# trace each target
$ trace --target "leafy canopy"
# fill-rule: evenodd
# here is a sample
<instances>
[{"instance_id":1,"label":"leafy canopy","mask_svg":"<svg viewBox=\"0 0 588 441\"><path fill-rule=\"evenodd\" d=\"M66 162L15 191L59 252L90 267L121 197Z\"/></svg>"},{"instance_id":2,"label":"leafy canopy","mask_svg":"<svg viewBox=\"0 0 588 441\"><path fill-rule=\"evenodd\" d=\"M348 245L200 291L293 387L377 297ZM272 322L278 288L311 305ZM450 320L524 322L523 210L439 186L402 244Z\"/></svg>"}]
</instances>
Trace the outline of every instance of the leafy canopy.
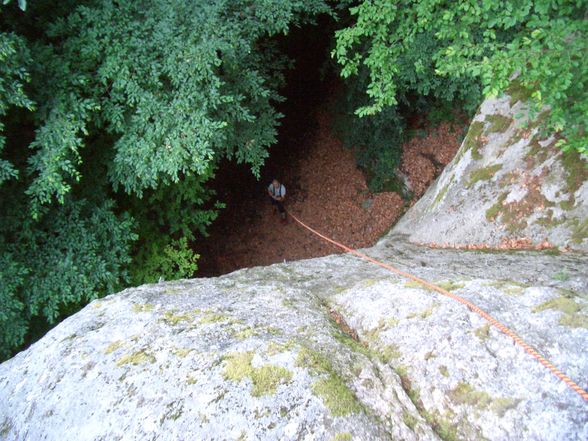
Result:
<instances>
[{"instance_id":1,"label":"leafy canopy","mask_svg":"<svg viewBox=\"0 0 588 441\"><path fill-rule=\"evenodd\" d=\"M505 0L468 0L457 2L440 2L436 0L408 1L370 0L350 9L356 23L336 33L337 45L332 54L342 66L342 76L347 77L357 74L363 65L369 70L370 80L366 90L371 102L356 110L359 116L378 114L384 107L397 105L399 90L403 89L402 61L410 57L415 43L424 36L434 40L436 48L431 58L415 57L411 67L414 71L414 85L421 94L440 93L433 83L440 77L459 78L475 78L482 82L484 95L494 97L507 89L513 77L517 75L522 86L528 90L535 113L546 105L552 108L545 128L562 134L567 140L566 146L588 154L588 136L585 131L588 118L588 66L586 54L588 47L588 23L586 19L586 1L552 0L524 0L516 2ZM434 63L434 72L427 71L430 60Z\"/></svg>"},{"instance_id":2,"label":"leafy canopy","mask_svg":"<svg viewBox=\"0 0 588 441\"><path fill-rule=\"evenodd\" d=\"M191 276L197 267L197 256L191 248L193 241L205 233L221 205L212 203L213 195L206 185L222 157L248 164L257 174L275 140L280 117L273 105L282 99L277 92L283 81L282 71L288 63L272 37L329 10L324 0L210 0L154 0L120 1L115 0L14 2L4 0L0 12L0 228L0 359L8 356L24 342L93 299L121 288L131 279L136 282Z\"/></svg>"},{"instance_id":3,"label":"leafy canopy","mask_svg":"<svg viewBox=\"0 0 588 441\"><path fill-rule=\"evenodd\" d=\"M80 178L79 167L86 138L98 129L116 137L113 160L109 168L109 177L114 187L141 196L145 189L180 181L184 175L206 175L221 155L250 165L256 174L267 155L267 150L276 140L276 129L280 115L270 104L281 99L276 92L282 81L281 71L286 61L264 37L285 32L303 13L312 15L325 10L324 2L317 0L287 2L272 0L258 4L247 1L219 0L209 2L148 0L129 2L102 0L86 6L80 6L67 16L48 25L47 36L52 44L37 48L35 55L40 61L35 73L40 88L39 125L36 138L31 146L36 152L29 160L29 170L35 177L28 191L35 211L55 198L59 203Z\"/></svg>"}]
</instances>

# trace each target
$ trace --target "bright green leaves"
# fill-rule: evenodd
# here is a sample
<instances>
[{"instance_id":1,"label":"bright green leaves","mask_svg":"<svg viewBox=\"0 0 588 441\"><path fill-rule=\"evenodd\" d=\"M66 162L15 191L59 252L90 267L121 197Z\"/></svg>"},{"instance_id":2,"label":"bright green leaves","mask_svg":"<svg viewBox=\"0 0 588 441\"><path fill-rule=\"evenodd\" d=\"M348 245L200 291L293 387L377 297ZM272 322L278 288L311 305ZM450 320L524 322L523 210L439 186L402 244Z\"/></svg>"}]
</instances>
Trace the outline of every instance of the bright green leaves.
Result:
<instances>
[{"instance_id":1,"label":"bright green leaves","mask_svg":"<svg viewBox=\"0 0 588 441\"><path fill-rule=\"evenodd\" d=\"M372 103L358 109L358 115L367 115L379 111L386 106L395 105L408 71L402 68L403 59L417 57L422 62L413 64L421 90L439 94L447 83L435 83L435 77L447 77L460 91L471 86L471 80L477 78L482 82L485 96L496 96L505 91L514 75L518 75L519 81L534 92L530 100L536 111L546 105L552 109L545 128L562 134L567 140L568 147L587 153L588 88L585 80L588 76L588 23L585 19L586 1L484 1L470 0L443 4L434 0L392 2L388 0L365 1L351 12L356 16L356 24L337 33L337 47L332 54L342 66L342 76L356 75L363 65L370 71L370 82L366 89ZM413 45L418 35L426 35L435 47L435 52L421 51ZM422 69L431 59L434 63L434 70Z\"/></svg>"},{"instance_id":2,"label":"bright green leaves","mask_svg":"<svg viewBox=\"0 0 588 441\"><path fill-rule=\"evenodd\" d=\"M68 16L53 23L47 32L54 50L39 49L36 53L44 72L47 89L37 91L44 104L38 136L32 146L36 151L29 164L35 181L28 191L34 206L50 203L54 197L59 203L81 177L77 171L84 154L80 153L94 132L105 130L115 137L113 160L109 168L109 176L114 187L139 196L147 189L178 182L185 176L205 174L222 155L249 164L256 175L267 156L268 147L276 142L276 129L280 116L271 105L279 98L276 91L282 80L283 56L261 40L278 33L285 33L291 24L328 10L324 1L312 0L286 2L275 0L258 3L218 0L209 2L146 0L134 2L117 2L102 0L86 6L79 6Z\"/></svg>"}]
</instances>

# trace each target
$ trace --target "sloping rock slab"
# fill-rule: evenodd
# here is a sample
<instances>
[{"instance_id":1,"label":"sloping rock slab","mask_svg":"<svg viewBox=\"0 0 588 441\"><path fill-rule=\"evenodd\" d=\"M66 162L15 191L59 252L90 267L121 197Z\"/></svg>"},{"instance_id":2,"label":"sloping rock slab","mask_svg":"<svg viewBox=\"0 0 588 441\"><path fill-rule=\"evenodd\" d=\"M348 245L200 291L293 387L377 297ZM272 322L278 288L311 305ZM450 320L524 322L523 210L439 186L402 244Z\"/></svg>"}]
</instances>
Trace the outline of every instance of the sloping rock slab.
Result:
<instances>
[{"instance_id":1,"label":"sloping rock slab","mask_svg":"<svg viewBox=\"0 0 588 441\"><path fill-rule=\"evenodd\" d=\"M488 439L572 440L588 438L587 403L517 346L462 305L351 256L341 255L239 271L216 279L200 279L143 286L98 300L60 324L35 345L0 366L0 435L6 440L106 440L129 439L275 440ZM475 302L515 331L587 389L588 356L584 346L588 340L587 257L578 253L554 256L541 252L498 254L419 248L399 236L392 236L366 252L437 283Z\"/></svg>"}]
</instances>

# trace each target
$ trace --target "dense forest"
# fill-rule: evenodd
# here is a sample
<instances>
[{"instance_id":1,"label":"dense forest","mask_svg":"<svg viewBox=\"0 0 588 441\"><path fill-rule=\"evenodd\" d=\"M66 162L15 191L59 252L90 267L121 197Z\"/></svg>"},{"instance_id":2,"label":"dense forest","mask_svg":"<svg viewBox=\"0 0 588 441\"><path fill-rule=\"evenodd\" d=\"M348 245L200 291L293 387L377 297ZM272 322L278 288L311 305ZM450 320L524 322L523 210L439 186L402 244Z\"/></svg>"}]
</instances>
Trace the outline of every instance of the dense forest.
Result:
<instances>
[{"instance_id":1,"label":"dense forest","mask_svg":"<svg viewBox=\"0 0 588 441\"><path fill-rule=\"evenodd\" d=\"M400 145L410 134L407 121L414 114L424 115L433 123L452 116L453 111L473 112L485 96L495 96L507 91L529 98L530 112L540 114L544 130L558 133L560 148L588 154L588 87L588 21L585 1L548 0L534 1L469 0L461 2L416 1L238 0L146 0L127 2L113 0L3 1L0 14L0 359L5 359L93 299L131 285L195 275L198 257L193 248L223 207L208 184L225 160L247 165L257 177L276 142L282 116L278 110L287 71L295 61L287 56L289 30L320 25L321 33L331 50L323 66L343 78L341 135L349 146L355 146L358 165L370 172L370 187L375 191L386 188L399 162Z\"/></svg>"}]
</instances>

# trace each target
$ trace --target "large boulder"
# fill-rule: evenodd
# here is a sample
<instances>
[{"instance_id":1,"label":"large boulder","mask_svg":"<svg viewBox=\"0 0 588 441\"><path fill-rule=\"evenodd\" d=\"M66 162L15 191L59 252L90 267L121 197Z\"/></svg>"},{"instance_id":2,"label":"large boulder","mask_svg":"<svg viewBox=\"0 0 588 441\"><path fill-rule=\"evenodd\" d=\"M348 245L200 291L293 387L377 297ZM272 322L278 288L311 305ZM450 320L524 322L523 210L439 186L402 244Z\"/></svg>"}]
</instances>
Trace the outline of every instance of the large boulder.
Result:
<instances>
[{"instance_id":1,"label":"large boulder","mask_svg":"<svg viewBox=\"0 0 588 441\"><path fill-rule=\"evenodd\" d=\"M542 244L588 251L588 168L586 159L574 152L563 153L556 146L558 137L544 135L539 126L549 109L530 120L528 107L518 85L514 82L508 95L484 101L472 122L466 137L454 159L424 195L395 226L395 232L409 234L411 242L459 247L468 245L493 246L516 244L534 246Z\"/></svg>"},{"instance_id":2,"label":"large boulder","mask_svg":"<svg viewBox=\"0 0 588 441\"><path fill-rule=\"evenodd\" d=\"M243 270L219 278L176 281L130 289L94 302L56 327L37 343L0 366L0 435L6 440L225 439L365 439L588 439L588 415L585 401L508 338L463 305L354 257L342 255ZM367 251L376 258L390 262L449 289L478 304L514 330L586 389L588 322L587 282L585 271L588 259L581 255L554 256L540 252L521 252L507 255L423 249L407 243L398 235Z\"/></svg>"}]
</instances>

